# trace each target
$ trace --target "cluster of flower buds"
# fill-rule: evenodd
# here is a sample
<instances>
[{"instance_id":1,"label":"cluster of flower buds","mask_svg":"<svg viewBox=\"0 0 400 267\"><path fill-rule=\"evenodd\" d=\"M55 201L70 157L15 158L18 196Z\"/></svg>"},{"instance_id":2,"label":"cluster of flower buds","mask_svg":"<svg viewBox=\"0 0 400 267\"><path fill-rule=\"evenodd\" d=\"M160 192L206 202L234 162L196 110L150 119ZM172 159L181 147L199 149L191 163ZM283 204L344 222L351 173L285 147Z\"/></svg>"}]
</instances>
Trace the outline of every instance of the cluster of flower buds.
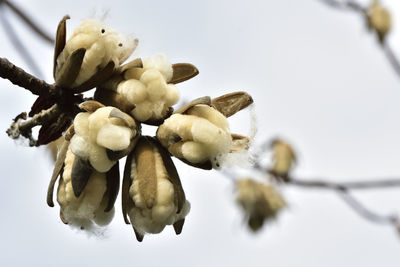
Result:
<instances>
[{"instance_id":1,"label":"cluster of flower buds","mask_svg":"<svg viewBox=\"0 0 400 267\"><path fill-rule=\"evenodd\" d=\"M250 140L244 136L230 133L227 118L251 104L253 100L246 92L238 92L229 94L213 99L206 97L199 98L174 111L172 106L178 102L179 92L175 85L191 78L198 74L196 67L187 63L170 64L165 55L158 55L144 59L138 58L124 65L120 65L134 51L138 40L126 37L94 20L84 21L72 34L68 42L65 41L66 31L66 16L59 24L56 41L54 66L54 74L57 85L64 87L77 94L96 87L94 99L79 104L80 111L74 118L72 124L65 133L58 154L48 191L47 201L49 206L53 206L53 191L58 178L57 200L60 206L60 217L63 222L83 228L94 224L98 226L108 225L114 214L114 204L119 192L120 175L119 170L119 160L127 155L122 186L122 209L125 222L132 225L138 241L142 241L146 233L158 234L168 225L173 225L176 234L180 234L186 217L190 209L190 204L187 200L177 171L170 156L174 156L195 167L206 169L218 168L227 154L248 148ZM141 124L158 125L156 137L141 136Z\"/></svg>"},{"instance_id":2,"label":"cluster of flower buds","mask_svg":"<svg viewBox=\"0 0 400 267\"><path fill-rule=\"evenodd\" d=\"M380 42L383 43L389 31L391 30L392 24L390 12L384 7L382 5L379 0L372 0L372 2L368 10L367 11L367 19L369 27L375 31Z\"/></svg>"},{"instance_id":3,"label":"cluster of flower buds","mask_svg":"<svg viewBox=\"0 0 400 267\"><path fill-rule=\"evenodd\" d=\"M261 229L264 223L276 218L278 214L286 205L285 201L272 185L257 182L251 179L243 179L237 181L236 185L237 197L237 202L242 208L245 214L245 217L251 230L255 232Z\"/></svg>"}]
</instances>

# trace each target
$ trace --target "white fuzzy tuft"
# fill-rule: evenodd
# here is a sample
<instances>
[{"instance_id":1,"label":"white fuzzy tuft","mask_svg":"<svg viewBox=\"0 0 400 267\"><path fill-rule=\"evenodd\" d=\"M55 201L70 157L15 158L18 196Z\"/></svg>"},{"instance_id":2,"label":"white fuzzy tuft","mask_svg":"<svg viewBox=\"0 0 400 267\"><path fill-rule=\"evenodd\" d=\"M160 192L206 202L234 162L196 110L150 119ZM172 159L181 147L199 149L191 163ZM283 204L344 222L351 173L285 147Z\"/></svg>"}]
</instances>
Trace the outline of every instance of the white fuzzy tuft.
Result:
<instances>
[{"instance_id":1,"label":"white fuzzy tuft","mask_svg":"<svg viewBox=\"0 0 400 267\"><path fill-rule=\"evenodd\" d=\"M155 69L159 71L164 77L164 79L168 82L171 80L173 73L172 65L170 63L167 56L164 54L160 53L155 55L151 57L145 58L143 60L143 65L144 69Z\"/></svg>"},{"instance_id":2,"label":"white fuzzy tuft","mask_svg":"<svg viewBox=\"0 0 400 267\"><path fill-rule=\"evenodd\" d=\"M253 154L255 149L252 145L257 132L257 119L254 104L249 106L250 118L250 130L248 135L249 141L249 148L236 151L226 154L222 155L217 159L221 164L225 168L231 168L235 167L250 168L254 165L254 161Z\"/></svg>"}]
</instances>

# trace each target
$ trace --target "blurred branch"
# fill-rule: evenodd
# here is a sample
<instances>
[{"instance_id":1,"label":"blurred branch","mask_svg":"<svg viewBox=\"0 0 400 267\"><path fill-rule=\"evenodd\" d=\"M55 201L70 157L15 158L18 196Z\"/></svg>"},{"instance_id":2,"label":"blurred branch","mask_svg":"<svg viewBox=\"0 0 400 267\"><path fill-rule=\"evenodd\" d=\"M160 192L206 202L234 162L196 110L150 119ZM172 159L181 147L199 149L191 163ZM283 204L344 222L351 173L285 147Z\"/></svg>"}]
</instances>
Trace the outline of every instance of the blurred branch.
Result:
<instances>
[{"instance_id":1,"label":"blurred branch","mask_svg":"<svg viewBox=\"0 0 400 267\"><path fill-rule=\"evenodd\" d=\"M394 187L400 187L400 179L379 179L363 181L351 182L345 182L339 183L331 182L323 180L301 180L290 177L288 180L288 183L298 186L307 187L311 187L324 189L341 190L369 189L385 188Z\"/></svg>"},{"instance_id":2,"label":"blurred branch","mask_svg":"<svg viewBox=\"0 0 400 267\"><path fill-rule=\"evenodd\" d=\"M386 42L384 42L382 46L385 54L387 58L391 64L393 68L397 74L399 77L400 75L400 63L398 59L395 55L392 49L388 43Z\"/></svg>"},{"instance_id":3,"label":"blurred branch","mask_svg":"<svg viewBox=\"0 0 400 267\"><path fill-rule=\"evenodd\" d=\"M26 62L30 68L34 73L36 75L40 77L43 77L39 67L37 65L31 55L20 40L15 32L14 28L12 26L8 21L4 13L4 11L1 5L0 6L0 19L4 29L6 32L12 43L17 50L20 54L21 56Z\"/></svg>"},{"instance_id":4,"label":"blurred branch","mask_svg":"<svg viewBox=\"0 0 400 267\"><path fill-rule=\"evenodd\" d=\"M355 198L346 190L339 190L337 191L342 200L344 201L357 213L362 217L372 222L377 223L388 224L393 225L396 229L399 227L400 223L398 216L394 215L390 215L384 216L385 215L380 215L372 211L367 208L360 202Z\"/></svg>"},{"instance_id":5,"label":"blurred branch","mask_svg":"<svg viewBox=\"0 0 400 267\"><path fill-rule=\"evenodd\" d=\"M298 186L312 188L329 189L334 190L338 193L342 200L352 208L357 214L366 219L372 222L377 223L389 224L395 227L396 230L400 232L400 221L398 215L380 215L372 211L367 208L359 201L352 196L349 192L349 190L362 189L368 189L387 188L396 186L400 186L400 179L390 179L382 180L378 179L374 180L364 181L351 182L335 183L322 180L311 180L307 181L294 179L290 177L288 179L286 176L286 183Z\"/></svg>"},{"instance_id":6,"label":"blurred branch","mask_svg":"<svg viewBox=\"0 0 400 267\"><path fill-rule=\"evenodd\" d=\"M254 169L264 174L269 174L276 180L284 184L292 185L307 188L325 189L332 190L338 193L342 200L354 210L360 216L372 222L378 223L389 224L395 227L400 234L400 218L396 215L380 215L368 209L359 201L350 194L350 190L371 189L400 187L400 178L396 179L375 179L351 182L332 182L322 178L320 179L296 179L289 175L281 176L269 169L264 167L259 163L260 155L255 155L255 160ZM231 174L225 173L231 175Z\"/></svg>"},{"instance_id":7,"label":"blurred branch","mask_svg":"<svg viewBox=\"0 0 400 267\"><path fill-rule=\"evenodd\" d=\"M332 7L340 9L345 9L360 12L364 14L365 14L365 9L358 3L352 0L343 1L333 0L319 0L323 3Z\"/></svg>"},{"instance_id":8,"label":"blurred branch","mask_svg":"<svg viewBox=\"0 0 400 267\"><path fill-rule=\"evenodd\" d=\"M12 11L24 21L26 25L30 27L35 33L50 44L53 45L55 41L54 40L51 36L46 33L24 12L23 12L21 8L17 7L16 5L11 2L7 0L0 0L0 4L4 4L9 7Z\"/></svg>"},{"instance_id":9,"label":"blurred branch","mask_svg":"<svg viewBox=\"0 0 400 267\"><path fill-rule=\"evenodd\" d=\"M320 2L325 4L333 8L343 10L347 10L355 12L361 15L363 20L367 23L365 24L368 25L368 8L364 7L359 3L354 0L341 0L343 1L335 0L319 0ZM385 54L396 74L400 77L400 62L393 50L385 38L380 44Z\"/></svg>"}]
</instances>

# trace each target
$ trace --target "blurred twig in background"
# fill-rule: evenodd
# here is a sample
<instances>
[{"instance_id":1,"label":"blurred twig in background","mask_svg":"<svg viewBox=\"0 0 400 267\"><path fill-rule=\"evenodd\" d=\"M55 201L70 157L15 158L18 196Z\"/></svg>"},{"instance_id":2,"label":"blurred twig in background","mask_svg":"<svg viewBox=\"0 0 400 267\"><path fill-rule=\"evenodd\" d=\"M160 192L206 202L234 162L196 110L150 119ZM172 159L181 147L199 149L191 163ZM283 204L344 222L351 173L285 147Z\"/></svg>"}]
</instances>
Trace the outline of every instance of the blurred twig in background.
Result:
<instances>
[{"instance_id":1,"label":"blurred twig in background","mask_svg":"<svg viewBox=\"0 0 400 267\"><path fill-rule=\"evenodd\" d=\"M20 39L13 26L8 20L5 13L4 7L7 6L14 13L34 32L40 37L44 40L51 45L54 45L54 39L42 30L29 16L13 3L7 0L0 0L0 21L8 37L18 52L25 61L30 69L35 75L39 77L43 77L42 73L39 66L38 66L28 50Z\"/></svg>"},{"instance_id":2,"label":"blurred twig in background","mask_svg":"<svg viewBox=\"0 0 400 267\"><path fill-rule=\"evenodd\" d=\"M18 17L24 21L26 25L32 29L36 34L44 40L48 42L51 46L54 45L54 38L52 37L39 27L36 22L32 19L20 8L11 2L7 0L0 0L0 5L3 4L10 8Z\"/></svg>"},{"instance_id":3,"label":"blurred twig in background","mask_svg":"<svg viewBox=\"0 0 400 267\"><path fill-rule=\"evenodd\" d=\"M374 0L370 6L364 6L356 1L354 0L319 0L320 2L325 4L333 8L355 12L355 13L360 15L365 24L379 36L379 31L371 22L371 11L373 11L374 7L378 5L378 23L384 23L386 28L385 36L390 30L391 26L391 22L390 13L386 9L381 6L380 1L376 1ZM385 55L389 61L396 74L400 77L400 62L386 38L382 38L380 41L381 48L382 48Z\"/></svg>"}]
</instances>

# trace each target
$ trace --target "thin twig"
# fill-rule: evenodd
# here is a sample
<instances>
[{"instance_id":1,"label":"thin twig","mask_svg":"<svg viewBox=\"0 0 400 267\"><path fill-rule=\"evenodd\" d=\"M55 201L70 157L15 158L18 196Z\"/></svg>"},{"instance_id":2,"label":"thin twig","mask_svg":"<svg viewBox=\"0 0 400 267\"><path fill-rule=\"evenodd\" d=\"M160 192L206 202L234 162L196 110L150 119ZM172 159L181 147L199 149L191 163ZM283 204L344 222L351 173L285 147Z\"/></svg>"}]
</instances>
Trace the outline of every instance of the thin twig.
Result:
<instances>
[{"instance_id":1,"label":"thin twig","mask_svg":"<svg viewBox=\"0 0 400 267\"><path fill-rule=\"evenodd\" d=\"M62 111L56 103L53 106L46 110L44 110L37 114L33 116L31 120L24 121L27 117L26 112L22 113L16 117L10 127L6 132L12 139L17 139L21 136L29 139L29 146L39 146L38 141L33 137L32 132L32 128L39 125L42 125L47 122L52 120L60 115Z\"/></svg>"},{"instance_id":2,"label":"thin twig","mask_svg":"<svg viewBox=\"0 0 400 267\"><path fill-rule=\"evenodd\" d=\"M363 14L365 13L365 9L362 6L362 5L354 1L350 0L345 1L329 0L319 0L323 3L332 7L340 9L346 9L363 13Z\"/></svg>"},{"instance_id":3,"label":"thin twig","mask_svg":"<svg viewBox=\"0 0 400 267\"><path fill-rule=\"evenodd\" d=\"M0 5L0 19L4 29L5 30L13 45L20 54L21 56L26 62L30 68L36 76L43 77L39 67L37 65L31 55L23 44L20 40L14 29L7 19L2 5Z\"/></svg>"},{"instance_id":4,"label":"thin twig","mask_svg":"<svg viewBox=\"0 0 400 267\"><path fill-rule=\"evenodd\" d=\"M42 30L26 13L22 11L22 9L18 7L14 4L11 2L7 0L2 0L1 2L0 0L0 4L4 3L6 5L17 15L36 33L43 39L52 45L55 43L54 38L53 38Z\"/></svg>"},{"instance_id":5,"label":"thin twig","mask_svg":"<svg viewBox=\"0 0 400 267\"><path fill-rule=\"evenodd\" d=\"M389 42L385 41L382 46L384 52L387 58L391 64L397 75L400 76L400 63L398 59L394 53L392 49L388 43Z\"/></svg>"},{"instance_id":6,"label":"thin twig","mask_svg":"<svg viewBox=\"0 0 400 267\"><path fill-rule=\"evenodd\" d=\"M323 180L313 180L297 179L290 177L287 183L298 186L325 189L340 190L373 189L381 188L400 187L400 178L396 179L374 179L361 181L351 182L344 182L340 183Z\"/></svg>"},{"instance_id":7,"label":"thin twig","mask_svg":"<svg viewBox=\"0 0 400 267\"><path fill-rule=\"evenodd\" d=\"M372 222L377 223L395 225L393 226L397 227L399 223L398 218L396 215L380 215L374 212L367 208L359 201L355 198L346 190L337 190L338 195L340 196L343 201L347 204L358 214L362 217Z\"/></svg>"},{"instance_id":8,"label":"thin twig","mask_svg":"<svg viewBox=\"0 0 400 267\"><path fill-rule=\"evenodd\" d=\"M351 182L331 182L324 179L296 179L287 174L285 177L281 177L274 172L262 166L259 161L261 154L255 155L256 161L253 168L263 174L269 174L279 182L290 185L299 186L305 188L327 189L337 192L342 199L347 204L358 214L368 220L377 223L389 224L395 227L400 234L400 218L396 215L379 215L365 207L365 206L350 194L350 190L369 189L389 188L394 187L400 187L400 178L394 179L374 179Z\"/></svg>"}]
</instances>

